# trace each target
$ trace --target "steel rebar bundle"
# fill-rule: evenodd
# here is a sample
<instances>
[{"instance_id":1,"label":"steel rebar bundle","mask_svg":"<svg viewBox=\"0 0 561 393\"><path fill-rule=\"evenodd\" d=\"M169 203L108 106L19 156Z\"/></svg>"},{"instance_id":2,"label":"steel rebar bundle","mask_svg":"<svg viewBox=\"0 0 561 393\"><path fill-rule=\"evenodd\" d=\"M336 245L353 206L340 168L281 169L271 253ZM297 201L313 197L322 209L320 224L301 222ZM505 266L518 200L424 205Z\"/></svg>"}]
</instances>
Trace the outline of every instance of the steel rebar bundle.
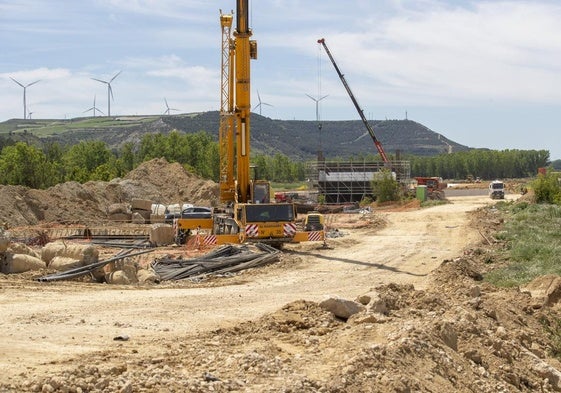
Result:
<instances>
[{"instance_id":1,"label":"steel rebar bundle","mask_svg":"<svg viewBox=\"0 0 561 393\"><path fill-rule=\"evenodd\" d=\"M179 280L201 276L209 274L220 274L231 273L258 266L264 265L278 260L280 251L267 245L258 243L254 245L262 252L251 252L247 246L235 247L231 245L222 246L200 257L189 259L179 259L163 258L154 261L151 266L162 280Z\"/></svg>"}]
</instances>

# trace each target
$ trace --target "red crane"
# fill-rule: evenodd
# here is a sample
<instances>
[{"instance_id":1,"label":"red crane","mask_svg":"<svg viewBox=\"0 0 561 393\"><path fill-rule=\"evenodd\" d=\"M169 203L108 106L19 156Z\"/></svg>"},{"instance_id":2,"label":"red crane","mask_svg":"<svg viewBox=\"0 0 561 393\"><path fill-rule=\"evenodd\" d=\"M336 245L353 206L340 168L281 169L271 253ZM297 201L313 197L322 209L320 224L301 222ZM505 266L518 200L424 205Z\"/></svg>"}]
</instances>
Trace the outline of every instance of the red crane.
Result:
<instances>
[{"instance_id":1,"label":"red crane","mask_svg":"<svg viewBox=\"0 0 561 393\"><path fill-rule=\"evenodd\" d=\"M321 38L317 42L322 45L330 59L336 71L344 86L352 101L369 133L384 163L388 163L389 161L383 148L381 142L377 139L371 126L367 120L362 109L361 109L346 80L335 61L325 42L325 39Z\"/></svg>"}]
</instances>

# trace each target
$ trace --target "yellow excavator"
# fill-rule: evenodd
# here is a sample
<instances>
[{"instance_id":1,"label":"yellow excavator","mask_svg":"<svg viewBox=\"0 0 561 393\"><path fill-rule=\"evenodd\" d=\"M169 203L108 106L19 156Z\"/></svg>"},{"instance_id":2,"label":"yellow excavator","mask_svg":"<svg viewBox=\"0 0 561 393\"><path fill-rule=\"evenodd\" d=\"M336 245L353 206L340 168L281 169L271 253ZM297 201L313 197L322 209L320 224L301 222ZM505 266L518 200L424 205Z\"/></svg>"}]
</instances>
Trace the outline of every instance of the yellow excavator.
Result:
<instances>
[{"instance_id":1,"label":"yellow excavator","mask_svg":"<svg viewBox=\"0 0 561 393\"><path fill-rule=\"evenodd\" d=\"M220 13L220 21L222 33L221 96L219 139L220 171L220 202L226 206L222 213L215 213L203 228L198 222L196 226L187 219L178 219L175 224L178 231L183 234L191 234L195 229L207 232L202 241L209 245L231 243L258 242L267 243L279 248L286 243L296 243L306 241L324 241L325 235L323 228L319 230L307 231L298 228L295 205L291 203L271 203L271 184L265 180L251 178L250 156L251 104L250 98L251 84L250 60L257 59L257 42L251 39L252 31L249 26L248 0L237 0L235 17L236 25L232 32L234 15Z\"/></svg>"}]
</instances>

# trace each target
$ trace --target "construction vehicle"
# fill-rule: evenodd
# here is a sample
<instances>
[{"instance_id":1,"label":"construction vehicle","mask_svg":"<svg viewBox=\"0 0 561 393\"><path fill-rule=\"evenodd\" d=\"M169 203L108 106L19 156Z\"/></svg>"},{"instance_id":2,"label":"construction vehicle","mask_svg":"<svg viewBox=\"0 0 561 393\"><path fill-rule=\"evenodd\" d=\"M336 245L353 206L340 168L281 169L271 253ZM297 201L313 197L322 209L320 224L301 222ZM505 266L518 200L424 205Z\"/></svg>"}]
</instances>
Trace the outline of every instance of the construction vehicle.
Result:
<instances>
[{"instance_id":1,"label":"construction vehicle","mask_svg":"<svg viewBox=\"0 0 561 393\"><path fill-rule=\"evenodd\" d=\"M299 198L299 194L295 192L282 192L278 191L280 192L275 192L274 196L275 202L279 203L284 202L292 202L297 199Z\"/></svg>"},{"instance_id":2,"label":"construction vehicle","mask_svg":"<svg viewBox=\"0 0 561 393\"><path fill-rule=\"evenodd\" d=\"M322 214L317 211L310 211L307 215L304 221L304 225L305 231L320 231L324 230L324 218L323 214Z\"/></svg>"},{"instance_id":3,"label":"construction vehicle","mask_svg":"<svg viewBox=\"0 0 561 393\"><path fill-rule=\"evenodd\" d=\"M357 100L351 90L344 76L340 70L332 55L325 42L325 38L320 38L317 42L322 45L337 73L346 90L352 101L358 113L368 132L374 143L376 148L382 159L384 163L390 163L383 148L381 142L377 138L372 127L365 117L364 112L360 106Z\"/></svg>"},{"instance_id":4,"label":"construction vehicle","mask_svg":"<svg viewBox=\"0 0 561 393\"><path fill-rule=\"evenodd\" d=\"M257 242L267 243L280 248L284 243L296 243L304 241L324 241L324 231L315 231L309 232L298 230L297 225L295 205L288 202L272 203L270 185L268 181L259 179L252 179L250 175L250 116L251 112L250 93L250 59L257 59L257 42L250 39L252 31L249 27L249 19L248 0L237 0L236 18L236 27L232 34L233 14L219 14L222 31L221 98L219 134L220 178L220 202L226 206L213 214L212 225L209 221L204 228L186 219L178 219L175 223L176 231L201 235L204 243L209 245L214 244Z\"/></svg>"},{"instance_id":5,"label":"construction vehicle","mask_svg":"<svg viewBox=\"0 0 561 393\"><path fill-rule=\"evenodd\" d=\"M445 200L445 195L444 191L447 187L447 183L443 182L442 178L438 177L415 177L416 183L417 181L417 186L426 186L426 193L427 199L432 200Z\"/></svg>"},{"instance_id":6,"label":"construction vehicle","mask_svg":"<svg viewBox=\"0 0 561 393\"><path fill-rule=\"evenodd\" d=\"M505 197L505 186L503 182L498 180L495 180L490 182L489 187L489 197L492 199L504 199Z\"/></svg>"}]
</instances>

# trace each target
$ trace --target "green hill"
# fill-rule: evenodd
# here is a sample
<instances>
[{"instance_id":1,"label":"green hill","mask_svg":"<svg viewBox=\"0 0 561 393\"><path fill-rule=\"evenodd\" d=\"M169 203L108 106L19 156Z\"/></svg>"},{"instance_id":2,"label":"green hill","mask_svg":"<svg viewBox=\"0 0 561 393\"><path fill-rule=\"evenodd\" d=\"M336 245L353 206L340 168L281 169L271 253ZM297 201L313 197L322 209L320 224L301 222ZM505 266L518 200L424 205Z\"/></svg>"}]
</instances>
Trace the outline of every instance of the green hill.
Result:
<instances>
[{"instance_id":1,"label":"green hill","mask_svg":"<svg viewBox=\"0 0 561 393\"><path fill-rule=\"evenodd\" d=\"M139 142L144 135L150 133L167 133L175 129L187 133L206 131L218 138L219 115L217 111L197 113L161 116L139 116L89 117L64 120L43 119L23 120L13 119L0 123L0 135L37 144L54 141L64 144L73 144L89 140L102 140L112 148L117 149L125 142ZM347 157L365 154L377 154L377 151L364 125L360 120L344 121L322 121L321 132L316 121L276 120L252 113L251 124L251 146L253 153L275 154L282 153L294 159L311 159L316 157L318 150L322 150L326 158ZM416 122L409 120L396 120L376 121L371 123L387 154L392 154L399 150L402 154L429 156L447 152L469 150L469 147L458 144Z\"/></svg>"}]
</instances>

